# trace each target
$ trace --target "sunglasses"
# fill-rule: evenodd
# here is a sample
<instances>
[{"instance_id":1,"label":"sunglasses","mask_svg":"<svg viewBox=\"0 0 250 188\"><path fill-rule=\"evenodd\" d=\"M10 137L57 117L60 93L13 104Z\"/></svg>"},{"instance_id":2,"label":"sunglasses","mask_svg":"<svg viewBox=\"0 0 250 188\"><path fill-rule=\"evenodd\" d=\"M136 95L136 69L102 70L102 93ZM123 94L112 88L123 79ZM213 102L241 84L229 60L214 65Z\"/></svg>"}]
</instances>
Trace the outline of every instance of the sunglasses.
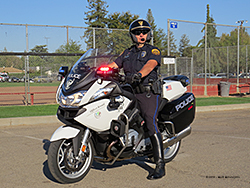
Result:
<instances>
[{"instance_id":1,"label":"sunglasses","mask_svg":"<svg viewBox=\"0 0 250 188\"><path fill-rule=\"evenodd\" d=\"M136 29L138 30L133 30L132 33L136 35L140 35L142 32L143 35L147 34L150 30L151 29L146 29L140 30Z\"/></svg>"}]
</instances>

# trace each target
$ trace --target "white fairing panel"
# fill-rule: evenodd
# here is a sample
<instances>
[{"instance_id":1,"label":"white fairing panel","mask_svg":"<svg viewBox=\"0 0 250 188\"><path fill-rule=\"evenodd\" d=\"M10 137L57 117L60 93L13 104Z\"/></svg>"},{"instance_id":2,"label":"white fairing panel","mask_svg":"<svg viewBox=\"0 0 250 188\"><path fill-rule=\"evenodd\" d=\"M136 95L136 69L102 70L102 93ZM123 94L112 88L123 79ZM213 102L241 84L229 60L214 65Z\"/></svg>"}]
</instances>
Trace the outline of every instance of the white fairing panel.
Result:
<instances>
[{"instance_id":1,"label":"white fairing panel","mask_svg":"<svg viewBox=\"0 0 250 188\"><path fill-rule=\"evenodd\" d=\"M125 97L124 96L124 100L116 110L113 110L109 109L108 105L110 101L109 99L103 99L89 104L83 107L87 110L84 113L80 115L75 118L74 119L85 126L97 132L101 131L105 131L110 129L110 125L112 120L114 119L118 119L121 113L125 112L124 111L128 106L130 102L130 100Z\"/></svg>"},{"instance_id":2,"label":"white fairing panel","mask_svg":"<svg viewBox=\"0 0 250 188\"><path fill-rule=\"evenodd\" d=\"M110 83L110 81L103 81L102 83L98 83L98 81L96 81L89 89L82 100L81 101L80 106L87 103L95 92L99 90L100 88L104 88L106 85Z\"/></svg>"},{"instance_id":3,"label":"white fairing panel","mask_svg":"<svg viewBox=\"0 0 250 188\"><path fill-rule=\"evenodd\" d=\"M60 126L62 127L60 127L55 131L51 137L50 141L52 142L58 140L63 139L67 139L75 137L80 131L81 130L71 127L67 126L69 127Z\"/></svg>"},{"instance_id":4,"label":"white fairing panel","mask_svg":"<svg viewBox=\"0 0 250 188\"><path fill-rule=\"evenodd\" d=\"M168 80L164 80L164 82L162 88L162 97L168 99L166 100L172 101L178 98L184 94L187 90L187 88L182 85L179 81Z\"/></svg>"}]
</instances>

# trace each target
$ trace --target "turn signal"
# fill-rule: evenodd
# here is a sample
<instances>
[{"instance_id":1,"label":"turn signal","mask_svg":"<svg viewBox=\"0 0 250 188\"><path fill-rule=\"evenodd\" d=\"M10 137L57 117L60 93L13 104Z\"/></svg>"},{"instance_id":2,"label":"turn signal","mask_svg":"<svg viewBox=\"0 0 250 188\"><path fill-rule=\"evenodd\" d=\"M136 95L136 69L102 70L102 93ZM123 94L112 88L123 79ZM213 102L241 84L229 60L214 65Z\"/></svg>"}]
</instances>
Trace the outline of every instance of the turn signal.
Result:
<instances>
[{"instance_id":1,"label":"turn signal","mask_svg":"<svg viewBox=\"0 0 250 188\"><path fill-rule=\"evenodd\" d=\"M85 152L86 146L84 144L81 150L83 151L81 152Z\"/></svg>"}]
</instances>

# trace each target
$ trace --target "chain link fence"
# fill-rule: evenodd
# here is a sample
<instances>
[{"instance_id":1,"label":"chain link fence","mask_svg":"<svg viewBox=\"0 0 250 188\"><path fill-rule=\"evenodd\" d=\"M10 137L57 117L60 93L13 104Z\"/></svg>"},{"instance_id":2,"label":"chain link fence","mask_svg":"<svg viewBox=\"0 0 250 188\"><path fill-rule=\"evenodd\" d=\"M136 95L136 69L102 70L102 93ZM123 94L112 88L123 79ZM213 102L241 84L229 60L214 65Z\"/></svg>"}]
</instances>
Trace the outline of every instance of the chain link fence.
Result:
<instances>
[{"instance_id":1,"label":"chain link fence","mask_svg":"<svg viewBox=\"0 0 250 188\"><path fill-rule=\"evenodd\" d=\"M180 20L168 19L168 46L166 47L169 57L176 56L174 63L164 64L163 62L159 72L164 76L168 76L176 74L180 74L188 76L191 81L191 92L193 85L205 85L205 88L209 85L218 84L221 79L226 79L226 81L235 82L238 87L240 83L248 83L250 78L249 71L249 55L250 53L249 28L241 24L240 26L195 22ZM66 46L73 40L80 53L84 53L88 48L104 48L111 53L115 54L119 54L125 49L132 45L128 30L124 29L91 28L85 27L44 25L24 24L12 24L0 23L0 52L29 52L37 46L42 45L46 46L49 53L71 53L70 49ZM0 56L0 67L12 67L26 71L19 74L21 78L25 72L25 79L32 79L36 82L52 82L56 81L57 72L60 66L65 65L72 66L80 56L79 54L70 56L66 55L47 56L46 54L38 56L30 55L26 56L20 55L12 56ZM204 95L208 95L204 89Z\"/></svg>"},{"instance_id":2,"label":"chain link fence","mask_svg":"<svg viewBox=\"0 0 250 188\"><path fill-rule=\"evenodd\" d=\"M172 19L168 19L168 55L175 55L179 56L188 55L191 59L188 67L192 67L192 70L188 71L186 76L190 76L194 82L191 84L201 84L206 86L212 84L217 84L220 80L225 78L231 82L236 82L237 87L237 91L239 91L239 83L249 83L250 75L249 67L250 39L249 27L243 26L244 21L240 21L241 25L238 26L209 23L196 22ZM179 74L181 71L175 68L175 73ZM195 79L196 78L203 78L203 81ZM181 50L182 45L185 45L184 50ZM180 66L177 59L177 67ZM217 78L217 82L213 79ZM207 95L205 88L205 95Z\"/></svg>"},{"instance_id":3,"label":"chain link fence","mask_svg":"<svg viewBox=\"0 0 250 188\"><path fill-rule=\"evenodd\" d=\"M122 51L122 49L127 48L131 45L131 42L128 31L127 29L93 28L87 27L65 26L46 25L24 24L16 24L0 23L0 52L8 51L11 52L27 52L39 45L46 45L49 53L55 52L61 49L62 45L65 45L71 41L75 41L82 51L85 51L90 48L105 48L117 53Z\"/></svg>"},{"instance_id":4,"label":"chain link fence","mask_svg":"<svg viewBox=\"0 0 250 188\"><path fill-rule=\"evenodd\" d=\"M57 82L57 73L60 66L65 66L72 67L73 65L85 51L91 48L98 48L106 50L113 54L120 54L124 49L129 47L132 43L127 29L92 28L86 27L64 26L46 25L24 24L16 24L0 23L0 53L5 53L0 55L0 72L16 72L9 74L10 79L15 76L20 82L26 80L24 89L25 93L25 102L31 100L26 96L30 91L30 84L34 82ZM16 55L7 52L23 52ZM44 53L43 55L34 53ZM25 52L30 54L25 55ZM34 52L33 54L29 52Z\"/></svg>"}]
</instances>

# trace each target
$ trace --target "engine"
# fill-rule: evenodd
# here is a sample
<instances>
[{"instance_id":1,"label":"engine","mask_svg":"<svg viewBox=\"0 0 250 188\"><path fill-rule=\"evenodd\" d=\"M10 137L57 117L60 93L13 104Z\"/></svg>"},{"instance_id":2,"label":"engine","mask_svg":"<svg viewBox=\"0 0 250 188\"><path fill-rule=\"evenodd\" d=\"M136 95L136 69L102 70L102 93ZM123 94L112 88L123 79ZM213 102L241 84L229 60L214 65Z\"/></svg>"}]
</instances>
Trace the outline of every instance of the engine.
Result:
<instances>
[{"instance_id":1,"label":"engine","mask_svg":"<svg viewBox=\"0 0 250 188\"><path fill-rule=\"evenodd\" d=\"M137 153L139 151L144 151L149 147L151 147L151 143L149 138L143 139L141 139L141 141L140 140L139 134L138 132L133 129L129 129L128 140L128 147L134 147L139 141L140 141L140 142L137 146L135 149L135 153ZM125 140L125 135L119 138L125 143L126 139Z\"/></svg>"},{"instance_id":2,"label":"engine","mask_svg":"<svg viewBox=\"0 0 250 188\"><path fill-rule=\"evenodd\" d=\"M129 129L128 134L128 147L134 146L137 142L138 144L139 139L139 135L138 132L133 129ZM126 139L124 134L122 137L119 138L123 141L123 143L127 144L126 143Z\"/></svg>"}]
</instances>

